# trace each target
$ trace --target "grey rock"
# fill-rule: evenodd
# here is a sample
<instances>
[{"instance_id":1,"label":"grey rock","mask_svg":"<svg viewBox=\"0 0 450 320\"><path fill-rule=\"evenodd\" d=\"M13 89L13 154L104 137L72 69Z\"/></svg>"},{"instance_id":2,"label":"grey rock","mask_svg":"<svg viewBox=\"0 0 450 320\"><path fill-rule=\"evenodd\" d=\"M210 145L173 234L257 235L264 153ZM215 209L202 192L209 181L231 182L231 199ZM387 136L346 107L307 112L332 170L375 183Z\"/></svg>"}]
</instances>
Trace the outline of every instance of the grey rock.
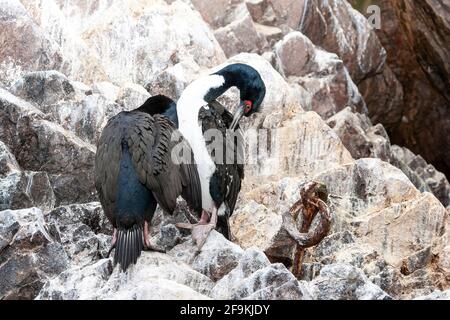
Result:
<instances>
[{"instance_id":1,"label":"grey rock","mask_svg":"<svg viewBox=\"0 0 450 320\"><path fill-rule=\"evenodd\" d=\"M36 72L31 72L24 75L22 79L18 80L12 87L10 91L15 95L38 106L54 104L62 100L75 98L75 90L73 86L66 76L57 71L38 71Z\"/></svg>"},{"instance_id":2,"label":"grey rock","mask_svg":"<svg viewBox=\"0 0 450 320\"><path fill-rule=\"evenodd\" d=\"M112 227L103 212L101 205L97 202L92 203L68 205L56 208L46 215L46 219L49 225L55 230L61 243L72 261L80 265L85 265L90 264L106 256L111 244Z\"/></svg>"},{"instance_id":3,"label":"grey rock","mask_svg":"<svg viewBox=\"0 0 450 320\"><path fill-rule=\"evenodd\" d=\"M190 265L195 270L209 277L214 281L216 281L222 278L238 265L238 262L244 252L239 246L225 239L220 233L214 231L211 232L201 250L199 252L192 240L188 241L176 246L170 251L170 255L174 256L177 261L182 261Z\"/></svg>"},{"instance_id":4,"label":"grey rock","mask_svg":"<svg viewBox=\"0 0 450 320\"><path fill-rule=\"evenodd\" d=\"M314 299L321 300L388 300L392 299L389 295L380 288L369 281L362 271L350 265L338 263L325 266L321 271L319 276L314 279L308 284L308 288Z\"/></svg>"},{"instance_id":5,"label":"grey rock","mask_svg":"<svg viewBox=\"0 0 450 320\"><path fill-rule=\"evenodd\" d=\"M26 171L22 172L14 172L3 178L0 178L0 210L13 209L19 209L33 207L37 207L45 211L51 210L54 206L56 199L48 176L46 172L37 172Z\"/></svg>"},{"instance_id":6,"label":"grey rock","mask_svg":"<svg viewBox=\"0 0 450 320\"><path fill-rule=\"evenodd\" d=\"M435 169L433 165L427 163L420 155L416 155L406 148L393 145L392 148L392 155L394 159L393 164L402 169L408 176L412 176L412 181L419 185L424 183L427 188L430 191L441 201L444 206L448 206L450 203L450 183L444 174Z\"/></svg>"},{"instance_id":7,"label":"grey rock","mask_svg":"<svg viewBox=\"0 0 450 320\"><path fill-rule=\"evenodd\" d=\"M9 149L7 145L1 141L0 142L0 177L4 177L7 175L11 172L16 172L20 171L20 167L16 160L14 156Z\"/></svg>"},{"instance_id":8,"label":"grey rock","mask_svg":"<svg viewBox=\"0 0 450 320\"><path fill-rule=\"evenodd\" d=\"M70 261L62 245L54 240L48 226L45 222L42 211L36 208L25 209L13 211L11 210L0 211L0 243L2 247L2 253L0 257L0 271L2 275L0 279L0 299L33 299L39 292L44 283L49 279L57 275L66 269L69 265Z\"/></svg>"},{"instance_id":9,"label":"grey rock","mask_svg":"<svg viewBox=\"0 0 450 320\"><path fill-rule=\"evenodd\" d=\"M234 21L225 27L217 29L214 34L218 42L219 42L227 57L231 57L242 52L259 52L267 45L264 37L258 33L249 14L246 10Z\"/></svg>"},{"instance_id":10,"label":"grey rock","mask_svg":"<svg viewBox=\"0 0 450 320\"><path fill-rule=\"evenodd\" d=\"M56 197L56 204L64 203L83 202L95 199L93 177L95 147L83 141L70 132L58 125L48 120L42 112L28 103L12 95L4 90L0 89L0 121L3 125L0 130L3 141L13 153L19 164L24 170L39 171L47 171Z\"/></svg>"},{"instance_id":11,"label":"grey rock","mask_svg":"<svg viewBox=\"0 0 450 320\"><path fill-rule=\"evenodd\" d=\"M309 293L303 285L299 283L295 277L287 270L285 266L279 263L271 264L265 255L260 251L254 248L250 248L245 251L240 260L236 268L216 283L211 294L213 298L218 299L275 299L279 300L286 299L293 300L310 299Z\"/></svg>"}]
</instances>

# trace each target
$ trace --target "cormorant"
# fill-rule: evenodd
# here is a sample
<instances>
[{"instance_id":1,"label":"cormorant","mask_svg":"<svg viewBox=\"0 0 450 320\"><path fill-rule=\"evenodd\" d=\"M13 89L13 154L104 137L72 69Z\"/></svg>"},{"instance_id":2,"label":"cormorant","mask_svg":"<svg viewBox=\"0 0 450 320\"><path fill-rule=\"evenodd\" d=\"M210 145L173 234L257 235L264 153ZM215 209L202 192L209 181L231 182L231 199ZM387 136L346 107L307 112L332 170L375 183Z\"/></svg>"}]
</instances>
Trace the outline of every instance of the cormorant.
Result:
<instances>
[{"instance_id":1,"label":"cormorant","mask_svg":"<svg viewBox=\"0 0 450 320\"><path fill-rule=\"evenodd\" d=\"M150 97L141 107L131 111L123 111L111 118L103 130L98 142L95 163L95 184L104 212L114 228L113 238L110 252L115 247L114 263L118 262L125 271L131 263L135 263L143 248L157 250L150 241L148 228L158 203L167 213L172 213L175 208L177 198L180 194L194 211L201 212L201 189L195 161L186 161L183 156L171 151L180 143L192 159L192 154L188 143L176 130L177 121L176 105L172 100L162 95Z\"/></svg>"},{"instance_id":2,"label":"cormorant","mask_svg":"<svg viewBox=\"0 0 450 320\"><path fill-rule=\"evenodd\" d=\"M228 219L233 212L244 174L242 151L242 135L238 132L240 119L244 116L248 117L259 110L266 93L265 85L259 73L252 67L246 64L236 63L227 66L215 73L199 78L185 88L177 103L177 112L179 123L178 129L191 146L198 169L201 186L203 211L200 220L197 224L177 224L178 227L192 229L192 236L199 248L203 245L210 231L216 227L225 237L230 238ZM215 100L231 87L237 87L240 92L240 103L234 116ZM226 146L223 150L225 158L220 159L213 149L208 146L212 143L207 138L209 129L217 129L222 135L223 141ZM229 146L234 146L230 153Z\"/></svg>"}]
</instances>

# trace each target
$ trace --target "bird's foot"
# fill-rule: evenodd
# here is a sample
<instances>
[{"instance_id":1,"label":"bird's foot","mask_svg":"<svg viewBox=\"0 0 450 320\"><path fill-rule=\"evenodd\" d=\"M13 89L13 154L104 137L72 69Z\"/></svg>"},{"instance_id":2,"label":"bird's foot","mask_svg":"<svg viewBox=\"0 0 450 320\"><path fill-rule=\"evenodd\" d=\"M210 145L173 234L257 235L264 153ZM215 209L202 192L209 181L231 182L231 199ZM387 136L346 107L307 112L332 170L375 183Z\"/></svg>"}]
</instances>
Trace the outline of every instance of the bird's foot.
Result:
<instances>
[{"instance_id":1,"label":"bird's foot","mask_svg":"<svg viewBox=\"0 0 450 320\"><path fill-rule=\"evenodd\" d=\"M166 251L155 244L153 244L150 238L149 230L149 226L147 221L145 221L144 224L143 236L144 238L144 250L151 251L157 251L155 252L165 253Z\"/></svg>"},{"instance_id":2,"label":"bird's foot","mask_svg":"<svg viewBox=\"0 0 450 320\"><path fill-rule=\"evenodd\" d=\"M203 210L202 213L201 218L198 223L194 224L188 223L176 223L175 226L179 228L186 229L190 229L188 230L194 229L194 227L201 225L207 225L209 220L209 215L207 211Z\"/></svg>"},{"instance_id":3,"label":"bird's foot","mask_svg":"<svg viewBox=\"0 0 450 320\"><path fill-rule=\"evenodd\" d=\"M106 258L110 258L109 257L112 251L116 246L117 238L117 230L118 229L114 228L113 237L112 236L111 246L107 253Z\"/></svg>"},{"instance_id":4,"label":"bird's foot","mask_svg":"<svg viewBox=\"0 0 450 320\"><path fill-rule=\"evenodd\" d=\"M192 229L192 233L191 235L193 240L197 246L198 250L200 250L203 246L210 232L214 229L215 229L216 225L211 223L207 223L209 224L199 224L195 225Z\"/></svg>"},{"instance_id":5,"label":"bird's foot","mask_svg":"<svg viewBox=\"0 0 450 320\"><path fill-rule=\"evenodd\" d=\"M217 210L214 210L211 215L211 218L209 218L209 214L205 211L203 211L200 221L196 224L184 223L177 223L175 227L187 229L191 229L192 233L191 235L193 240L197 246L199 250L202 248L209 234L212 230L216 228L217 220Z\"/></svg>"}]
</instances>

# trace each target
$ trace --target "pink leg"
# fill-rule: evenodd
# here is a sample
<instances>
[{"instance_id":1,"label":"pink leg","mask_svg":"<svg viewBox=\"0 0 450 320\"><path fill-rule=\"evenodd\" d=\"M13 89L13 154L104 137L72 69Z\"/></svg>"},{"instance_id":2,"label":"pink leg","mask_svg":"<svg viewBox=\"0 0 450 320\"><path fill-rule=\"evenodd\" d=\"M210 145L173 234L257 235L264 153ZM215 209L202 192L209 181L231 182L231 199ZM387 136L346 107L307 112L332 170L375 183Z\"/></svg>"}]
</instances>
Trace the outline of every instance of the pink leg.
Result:
<instances>
[{"instance_id":1,"label":"pink leg","mask_svg":"<svg viewBox=\"0 0 450 320\"><path fill-rule=\"evenodd\" d=\"M212 230L216 228L217 218L217 210L215 207L212 211L211 216L208 223L206 224L199 224L195 226L192 230L192 238L195 242L199 250L200 250L206 241L209 234Z\"/></svg>"},{"instance_id":2,"label":"pink leg","mask_svg":"<svg viewBox=\"0 0 450 320\"><path fill-rule=\"evenodd\" d=\"M114 228L113 235L111 243L111 246L108 252L106 257L108 258L112 250L115 248L117 240L117 230L118 229Z\"/></svg>"},{"instance_id":3,"label":"pink leg","mask_svg":"<svg viewBox=\"0 0 450 320\"><path fill-rule=\"evenodd\" d=\"M149 250L150 250L164 253L165 251L159 248L152 244L150 239L149 230L150 227L147 221L144 221L143 238L144 236L144 245L148 251Z\"/></svg>"}]
</instances>

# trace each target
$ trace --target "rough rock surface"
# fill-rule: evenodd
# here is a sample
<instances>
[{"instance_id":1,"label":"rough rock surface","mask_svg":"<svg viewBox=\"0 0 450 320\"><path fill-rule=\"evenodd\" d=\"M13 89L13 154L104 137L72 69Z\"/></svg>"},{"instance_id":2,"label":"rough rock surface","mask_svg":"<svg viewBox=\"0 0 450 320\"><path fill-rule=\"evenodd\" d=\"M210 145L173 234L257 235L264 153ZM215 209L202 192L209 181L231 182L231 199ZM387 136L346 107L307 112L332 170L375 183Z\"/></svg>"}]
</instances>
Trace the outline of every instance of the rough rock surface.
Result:
<instances>
[{"instance_id":1,"label":"rough rock surface","mask_svg":"<svg viewBox=\"0 0 450 320\"><path fill-rule=\"evenodd\" d=\"M442 82L448 72L445 57L447 21L444 7L434 7L435 1L401 1L407 11L378 31L372 30L364 17L343 0L238 0L224 1L188 0L166 1L65 1L0 0L0 31L0 63L0 284L0 299L430 299L448 299L450 264L450 186L444 175L423 159L444 168L439 161L448 149L442 141L440 148L431 149L430 139L447 138L440 123L446 121L444 109L448 99ZM186 222L186 206L182 200L172 217L158 209L152 222L151 239L167 253L144 252L136 264L125 273L113 267L112 259L106 258L112 233L93 188L94 158L98 136L107 119L121 111L136 108L151 95L165 94L176 100L192 80L235 62L247 63L259 71L268 89L261 112L241 121L246 135L247 153L245 177L231 222L232 243L214 231L200 252L190 239L190 233L175 227L176 222ZM320 244L304 251L299 279L291 271L295 246L283 226L283 216L298 199L301 187L310 180L326 184L333 227ZM232 112L239 101L239 93L232 88L219 99ZM400 4L379 0L389 6L382 13L397 16ZM421 152L421 156L399 146L398 131L412 141L406 141L411 150ZM423 121L423 101L430 101L430 121ZM414 27L409 21L416 14L420 23ZM398 51L398 38L408 45ZM431 122L440 111L439 121ZM310 227L317 227L317 218Z\"/></svg>"},{"instance_id":2,"label":"rough rock surface","mask_svg":"<svg viewBox=\"0 0 450 320\"><path fill-rule=\"evenodd\" d=\"M371 3L380 6L382 24L381 29L376 31L380 41L387 51L387 63L403 89L403 98L401 102L395 109L389 108L370 108L372 117L383 123L388 120L392 125L386 126L394 143L404 145L414 152L420 154L429 162L448 176L450 175L449 138L450 130L448 109L450 105L449 84L450 64L449 66L450 38L449 34L450 24L448 3L444 1L380 0L375 0ZM393 118L398 120L392 123Z\"/></svg>"}]
</instances>

